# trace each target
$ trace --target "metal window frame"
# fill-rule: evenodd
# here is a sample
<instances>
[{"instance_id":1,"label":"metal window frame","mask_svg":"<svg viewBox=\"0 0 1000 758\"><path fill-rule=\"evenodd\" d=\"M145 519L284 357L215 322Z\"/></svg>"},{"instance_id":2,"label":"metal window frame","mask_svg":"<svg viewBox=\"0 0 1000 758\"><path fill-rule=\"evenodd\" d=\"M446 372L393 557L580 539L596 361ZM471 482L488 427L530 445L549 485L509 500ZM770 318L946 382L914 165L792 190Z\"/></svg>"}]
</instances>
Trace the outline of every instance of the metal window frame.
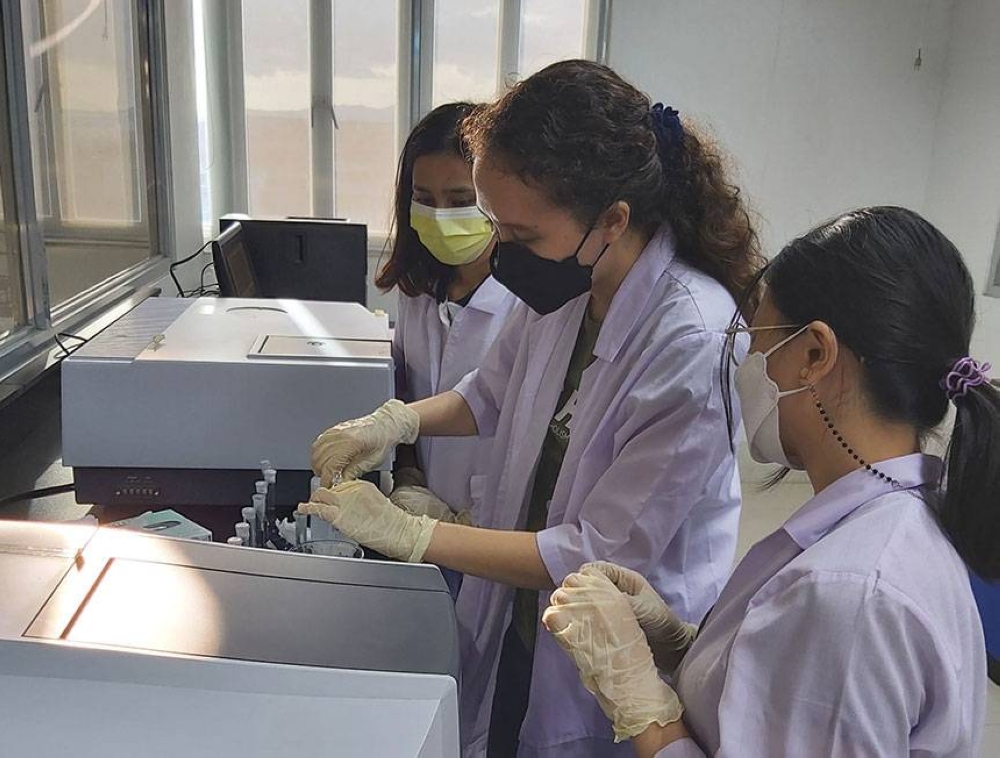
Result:
<instances>
[{"instance_id":1,"label":"metal window frame","mask_svg":"<svg viewBox=\"0 0 1000 758\"><path fill-rule=\"evenodd\" d=\"M145 185L141 188L146 205L149 235L143 238L151 257L97 284L53 308L48 291L48 258L42 227L35 208L35 185L31 154L25 54L20 0L0 0L0 19L3 36L3 68L9 126L9 171L16 214L28 323L27 327L0 341L0 384L5 384L16 374L18 387L27 384L54 363L55 333L62 330L76 331L139 293L149 293L152 284L166 276L173 237L173 226L168 129L168 111L163 0L135 0L133 7L133 42L136 46L136 79L142 86L137 106L142 112L142 135L141 156L145 166ZM0 145L0 161L5 149Z\"/></svg>"},{"instance_id":2,"label":"metal window frame","mask_svg":"<svg viewBox=\"0 0 1000 758\"><path fill-rule=\"evenodd\" d=\"M996 298L1000 298L1000 220L998 220L990 270L990 275L985 292L985 295Z\"/></svg>"}]
</instances>

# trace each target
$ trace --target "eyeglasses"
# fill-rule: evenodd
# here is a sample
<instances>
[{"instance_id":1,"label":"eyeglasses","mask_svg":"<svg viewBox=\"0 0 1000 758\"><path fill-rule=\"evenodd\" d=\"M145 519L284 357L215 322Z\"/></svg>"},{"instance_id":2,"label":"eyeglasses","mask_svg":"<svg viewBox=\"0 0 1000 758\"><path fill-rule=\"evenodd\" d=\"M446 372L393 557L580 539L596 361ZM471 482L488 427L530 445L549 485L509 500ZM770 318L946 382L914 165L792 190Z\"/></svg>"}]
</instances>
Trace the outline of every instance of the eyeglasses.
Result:
<instances>
[{"instance_id":1,"label":"eyeglasses","mask_svg":"<svg viewBox=\"0 0 1000 758\"><path fill-rule=\"evenodd\" d=\"M749 345L744 341L739 341L745 343L739 346L743 348L738 350L737 337L743 334L750 335L755 332L802 329L800 325L748 326L743 323L739 323L726 329L725 354L728 362L735 366L740 364L741 356L746 354Z\"/></svg>"}]
</instances>

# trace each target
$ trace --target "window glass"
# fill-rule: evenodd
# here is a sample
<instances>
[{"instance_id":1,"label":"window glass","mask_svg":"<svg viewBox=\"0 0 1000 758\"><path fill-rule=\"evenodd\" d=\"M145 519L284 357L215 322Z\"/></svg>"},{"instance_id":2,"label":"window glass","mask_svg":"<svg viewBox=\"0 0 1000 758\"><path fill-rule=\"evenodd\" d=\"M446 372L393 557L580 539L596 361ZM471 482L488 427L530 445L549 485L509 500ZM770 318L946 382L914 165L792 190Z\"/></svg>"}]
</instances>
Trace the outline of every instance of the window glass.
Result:
<instances>
[{"instance_id":1,"label":"window glass","mask_svg":"<svg viewBox=\"0 0 1000 758\"><path fill-rule=\"evenodd\" d=\"M47 250L50 300L54 307L150 256L150 228L146 206L146 177L142 119L136 79L135 22L132 3L85 0L22 0L30 131L37 209Z\"/></svg>"}]
</instances>

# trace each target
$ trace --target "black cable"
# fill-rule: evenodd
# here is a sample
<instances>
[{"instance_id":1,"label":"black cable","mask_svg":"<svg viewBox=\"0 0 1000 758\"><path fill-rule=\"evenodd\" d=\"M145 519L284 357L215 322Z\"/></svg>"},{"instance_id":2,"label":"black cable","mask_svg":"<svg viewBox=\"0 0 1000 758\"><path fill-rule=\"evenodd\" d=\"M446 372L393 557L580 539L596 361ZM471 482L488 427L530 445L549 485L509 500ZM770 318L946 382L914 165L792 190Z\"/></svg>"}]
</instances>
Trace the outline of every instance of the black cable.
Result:
<instances>
[{"instance_id":1,"label":"black cable","mask_svg":"<svg viewBox=\"0 0 1000 758\"><path fill-rule=\"evenodd\" d=\"M82 347L90 340L81 336L64 332L60 332L52 336L56 342L65 354L65 357L69 357L74 352ZM80 344L76 345L72 350L68 349L58 337L61 337L79 340Z\"/></svg>"},{"instance_id":2,"label":"black cable","mask_svg":"<svg viewBox=\"0 0 1000 758\"><path fill-rule=\"evenodd\" d=\"M0 507L27 500L38 499L49 497L65 493L75 491L75 483L64 484L43 488L6 497L0 500Z\"/></svg>"},{"instance_id":3,"label":"black cable","mask_svg":"<svg viewBox=\"0 0 1000 758\"><path fill-rule=\"evenodd\" d=\"M71 351L69 351L60 339L58 334L54 335L54 339L59 346L65 354L65 357L68 357L72 355Z\"/></svg>"},{"instance_id":4,"label":"black cable","mask_svg":"<svg viewBox=\"0 0 1000 758\"><path fill-rule=\"evenodd\" d=\"M188 293L183 290L174 272L175 268L188 262L200 255L211 245L214 240L209 240L197 251L191 255L179 261L172 263L169 268L169 273L178 291L179 297L186 297Z\"/></svg>"}]
</instances>

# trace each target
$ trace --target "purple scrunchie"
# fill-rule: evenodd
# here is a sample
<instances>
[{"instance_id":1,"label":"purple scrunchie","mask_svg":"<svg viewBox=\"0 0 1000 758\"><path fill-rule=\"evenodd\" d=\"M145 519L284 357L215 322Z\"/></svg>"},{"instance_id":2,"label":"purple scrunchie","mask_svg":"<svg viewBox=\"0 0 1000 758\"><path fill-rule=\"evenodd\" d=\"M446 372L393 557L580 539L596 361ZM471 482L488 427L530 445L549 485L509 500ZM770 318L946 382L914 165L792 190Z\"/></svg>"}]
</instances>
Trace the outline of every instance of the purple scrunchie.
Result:
<instances>
[{"instance_id":1,"label":"purple scrunchie","mask_svg":"<svg viewBox=\"0 0 1000 758\"><path fill-rule=\"evenodd\" d=\"M988 374L992 368L990 363L980 363L970 357L964 357L956 362L945 378L941 380L940 385L947 393L949 400L954 402L959 398L964 398L971 388L986 384L990 381Z\"/></svg>"},{"instance_id":2,"label":"purple scrunchie","mask_svg":"<svg viewBox=\"0 0 1000 758\"><path fill-rule=\"evenodd\" d=\"M684 129L679 117L678 111L661 103L655 103L651 109L651 116L660 154L666 156L683 148Z\"/></svg>"}]
</instances>

